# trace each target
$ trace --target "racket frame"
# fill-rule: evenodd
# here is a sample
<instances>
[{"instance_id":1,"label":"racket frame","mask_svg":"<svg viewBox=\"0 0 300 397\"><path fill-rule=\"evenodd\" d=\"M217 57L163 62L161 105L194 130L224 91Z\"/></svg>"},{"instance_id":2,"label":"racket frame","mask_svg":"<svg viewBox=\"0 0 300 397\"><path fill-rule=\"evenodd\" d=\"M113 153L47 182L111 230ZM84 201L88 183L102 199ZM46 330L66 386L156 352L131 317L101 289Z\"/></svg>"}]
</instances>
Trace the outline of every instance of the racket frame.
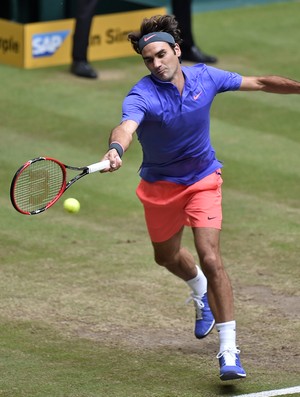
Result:
<instances>
[{"instance_id":1,"label":"racket frame","mask_svg":"<svg viewBox=\"0 0 300 397\"><path fill-rule=\"evenodd\" d=\"M14 208L19 212L26 215L34 215L39 214L43 212L55 204L67 189L78 180L87 174L97 172L109 167L110 165L109 160L105 160L101 162L95 163L88 166L81 167L77 167L71 166L64 164L58 160L50 157L43 157L42 156L29 160L18 169L13 178L11 183L10 194L11 201ZM43 207L36 210L30 211L25 211L20 208L17 204L15 200L15 196L14 191L18 180L23 171L27 169L32 164L38 161L52 161L60 166L62 173L63 177L63 181L60 189L56 196L48 203ZM75 171L83 171L74 177L67 183L66 179L67 177L67 169Z\"/></svg>"}]
</instances>

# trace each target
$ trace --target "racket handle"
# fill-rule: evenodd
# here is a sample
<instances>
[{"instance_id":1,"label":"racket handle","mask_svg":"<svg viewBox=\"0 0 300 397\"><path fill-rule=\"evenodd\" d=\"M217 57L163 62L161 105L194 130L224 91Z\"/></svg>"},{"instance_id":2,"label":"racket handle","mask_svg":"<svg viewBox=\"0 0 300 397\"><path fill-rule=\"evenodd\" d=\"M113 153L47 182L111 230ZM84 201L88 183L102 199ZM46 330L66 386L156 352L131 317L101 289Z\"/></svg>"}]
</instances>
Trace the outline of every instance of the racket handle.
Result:
<instances>
[{"instance_id":1,"label":"racket handle","mask_svg":"<svg viewBox=\"0 0 300 397\"><path fill-rule=\"evenodd\" d=\"M103 161L89 165L87 168L88 168L88 173L92 173L103 170L103 169L111 167L110 166L110 162L109 160L105 160Z\"/></svg>"}]
</instances>

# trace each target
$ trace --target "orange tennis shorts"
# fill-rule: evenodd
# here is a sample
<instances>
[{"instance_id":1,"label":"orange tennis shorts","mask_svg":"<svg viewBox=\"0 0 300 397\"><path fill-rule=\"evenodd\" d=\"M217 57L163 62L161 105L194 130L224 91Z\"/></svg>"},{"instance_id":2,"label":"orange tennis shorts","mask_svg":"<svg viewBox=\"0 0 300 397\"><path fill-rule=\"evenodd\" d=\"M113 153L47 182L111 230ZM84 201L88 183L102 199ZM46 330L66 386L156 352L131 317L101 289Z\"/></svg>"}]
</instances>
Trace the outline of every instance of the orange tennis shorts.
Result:
<instances>
[{"instance_id":1,"label":"orange tennis shorts","mask_svg":"<svg viewBox=\"0 0 300 397\"><path fill-rule=\"evenodd\" d=\"M183 226L200 227L207 227L221 229L222 221L222 197L221 186L223 182L221 175L221 170L219 169L201 180L189 186L181 185L166 181L160 181L152 183L142 180L137 188L136 193L144 207L145 219L150 237L153 242L162 242L167 240L179 231Z\"/></svg>"}]
</instances>

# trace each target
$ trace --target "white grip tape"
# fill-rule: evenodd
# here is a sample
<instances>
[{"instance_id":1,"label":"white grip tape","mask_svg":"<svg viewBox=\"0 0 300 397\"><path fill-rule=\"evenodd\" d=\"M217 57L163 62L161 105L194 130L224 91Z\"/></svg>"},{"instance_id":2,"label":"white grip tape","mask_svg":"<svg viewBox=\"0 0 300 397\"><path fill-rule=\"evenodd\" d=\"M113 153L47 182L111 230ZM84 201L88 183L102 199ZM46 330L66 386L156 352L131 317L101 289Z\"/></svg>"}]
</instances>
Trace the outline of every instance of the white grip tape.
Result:
<instances>
[{"instance_id":1,"label":"white grip tape","mask_svg":"<svg viewBox=\"0 0 300 397\"><path fill-rule=\"evenodd\" d=\"M87 167L88 169L88 173L92 173L103 170L103 169L111 167L110 166L110 161L108 160L104 160L104 161L92 164Z\"/></svg>"}]
</instances>

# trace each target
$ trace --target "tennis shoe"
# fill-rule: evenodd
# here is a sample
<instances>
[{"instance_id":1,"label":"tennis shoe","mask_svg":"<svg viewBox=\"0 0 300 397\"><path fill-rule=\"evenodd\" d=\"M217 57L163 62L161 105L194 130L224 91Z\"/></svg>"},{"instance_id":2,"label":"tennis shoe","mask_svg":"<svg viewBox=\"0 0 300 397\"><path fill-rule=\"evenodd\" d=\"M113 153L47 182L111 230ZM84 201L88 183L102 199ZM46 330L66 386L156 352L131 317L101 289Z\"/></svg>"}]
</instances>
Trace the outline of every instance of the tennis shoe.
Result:
<instances>
[{"instance_id":1,"label":"tennis shoe","mask_svg":"<svg viewBox=\"0 0 300 397\"><path fill-rule=\"evenodd\" d=\"M238 379L244 378L246 377L246 373L241 364L239 356L240 350L236 349L228 349L218 353L217 358L219 359L220 369L220 378L222 381Z\"/></svg>"},{"instance_id":2,"label":"tennis shoe","mask_svg":"<svg viewBox=\"0 0 300 397\"><path fill-rule=\"evenodd\" d=\"M191 297L186 301L188 302L193 301L195 307L196 315L194 334L195 334L196 338L201 339L207 336L212 330L215 324L215 320L209 306L207 296L207 292L201 297L191 292Z\"/></svg>"}]
</instances>

